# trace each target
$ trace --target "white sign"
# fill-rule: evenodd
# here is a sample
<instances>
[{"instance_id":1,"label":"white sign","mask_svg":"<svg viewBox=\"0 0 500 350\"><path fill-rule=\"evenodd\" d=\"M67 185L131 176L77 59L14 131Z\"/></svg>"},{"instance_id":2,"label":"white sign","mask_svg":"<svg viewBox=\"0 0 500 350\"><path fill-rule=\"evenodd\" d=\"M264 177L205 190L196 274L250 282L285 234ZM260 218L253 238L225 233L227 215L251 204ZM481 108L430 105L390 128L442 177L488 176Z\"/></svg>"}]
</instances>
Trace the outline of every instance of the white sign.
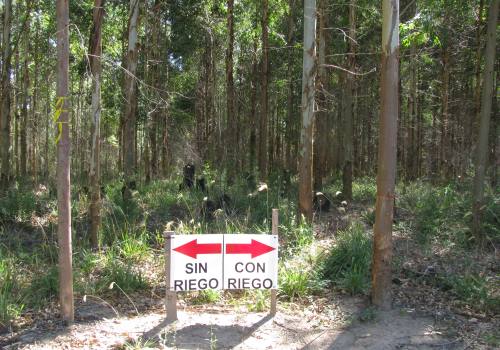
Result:
<instances>
[{"instance_id":1,"label":"white sign","mask_svg":"<svg viewBox=\"0 0 500 350\"><path fill-rule=\"evenodd\" d=\"M211 289L223 289L222 269L223 261L223 234L204 234L202 235L172 235L171 247L170 282L170 289L178 292Z\"/></svg>"},{"instance_id":2,"label":"white sign","mask_svg":"<svg viewBox=\"0 0 500 350\"><path fill-rule=\"evenodd\" d=\"M224 289L277 289L278 283L278 235L249 234L225 234L224 239L225 250L224 259Z\"/></svg>"},{"instance_id":3,"label":"white sign","mask_svg":"<svg viewBox=\"0 0 500 350\"><path fill-rule=\"evenodd\" d=\"M172 235L170 257L170 290L178 292L211 289L277 289L278 283L278 235L250 234L203 234L201 235Z\"/></svg>"}]
</instances>

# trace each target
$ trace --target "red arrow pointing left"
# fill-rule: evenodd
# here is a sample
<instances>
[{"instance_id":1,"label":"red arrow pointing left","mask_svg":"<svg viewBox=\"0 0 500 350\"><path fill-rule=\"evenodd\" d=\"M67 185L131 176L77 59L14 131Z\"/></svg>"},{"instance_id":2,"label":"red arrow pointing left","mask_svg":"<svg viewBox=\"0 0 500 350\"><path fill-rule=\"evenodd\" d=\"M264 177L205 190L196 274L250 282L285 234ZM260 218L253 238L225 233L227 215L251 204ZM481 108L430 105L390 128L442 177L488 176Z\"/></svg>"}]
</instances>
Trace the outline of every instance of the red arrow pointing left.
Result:
<instances>
[{"instance_id":1,"label":"red arrow pointing left","mask_svg":"<svg viewBox=\"0 0 500 350\"><path fill-rule=\"evenodd\" d=\"M221 254L221 244L219 243L197 244L197 239L195 239L185 244L173 249L175 251L180 253L191 257L197 259L198 254Z\"/></svg>"}]
</instances>

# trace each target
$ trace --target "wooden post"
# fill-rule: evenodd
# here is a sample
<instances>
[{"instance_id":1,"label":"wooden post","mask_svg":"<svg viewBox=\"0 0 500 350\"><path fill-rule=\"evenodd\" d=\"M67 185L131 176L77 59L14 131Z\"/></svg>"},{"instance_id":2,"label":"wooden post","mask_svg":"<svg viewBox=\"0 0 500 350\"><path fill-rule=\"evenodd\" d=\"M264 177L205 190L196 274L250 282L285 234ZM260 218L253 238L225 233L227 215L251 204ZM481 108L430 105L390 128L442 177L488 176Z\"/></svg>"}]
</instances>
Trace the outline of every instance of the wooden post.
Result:
<instances>
[{"instance_id":1,"label":"wooden post","mask_svg":"<svg viewBox=\"0 0 500 350\"><path fill-rule=\"evenodd\" d=\"M277 209L272 209L272 234L274 235L278 235L279 215L279 210ZM277 310L277 290L275 289L271 289L271 304L270 313L271 315L275 315Z\"/></svg>"},{"instance_id":2,"label":"wooden post","mask_svg":"<svg viewBox=\"0 0 500 350\"><path fill-rule=\"evenodd\" d=\"M177 296L175 291L170 290L171 287L170 282L170 278L171 256L171 246L174 232L168 230L165 234L166 243L165 241L165 262L166 284L166 293L165 304L167 315L167 321L171 322L177 320Z\"/></svg>"}]
</instances>

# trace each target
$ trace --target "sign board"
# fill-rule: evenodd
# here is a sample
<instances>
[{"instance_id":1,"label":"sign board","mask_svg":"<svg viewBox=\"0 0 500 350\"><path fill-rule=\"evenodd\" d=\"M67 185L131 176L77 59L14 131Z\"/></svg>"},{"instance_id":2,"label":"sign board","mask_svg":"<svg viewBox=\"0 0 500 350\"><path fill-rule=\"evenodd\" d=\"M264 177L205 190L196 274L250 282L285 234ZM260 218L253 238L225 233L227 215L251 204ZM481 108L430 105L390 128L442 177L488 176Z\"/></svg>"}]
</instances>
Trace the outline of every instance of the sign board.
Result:
<instances>
[{"instance_id":1,"label":"sign board","mask_svg":"<svg viewBox=\"0 0 500 350\"><path fill-rule=\"evenodd\" d=\"M278 237L274 235L246 234L228 234L224 236L225 255L224 256L224 289L277 289L278 271Z\"/></svg>"},{"instance_id":2,"label":"sign board","mask_svg":"<svg viewBox=\"0 0 500 350\"><path fill-rule=\"evenodd\" d=\"M213 289L276 289L278 285L278 235L250 234L203 234L201 235L171 235L170 254L170 290L177 292Z\"/></svg>"},{"instance_id":3,"label":"sign board","mask_svg":"<svg viewBox=\"0 0 500 350\"><path fill-rule=\"evenodd\" d=\"M172 235L171 249L170 282L171 289L177 291L189 291L211 289L222 289L223 282L222 273L223 257L222 253L223 249L223 234L205 234L203 235Z\"/></svg>"}]
</instances>

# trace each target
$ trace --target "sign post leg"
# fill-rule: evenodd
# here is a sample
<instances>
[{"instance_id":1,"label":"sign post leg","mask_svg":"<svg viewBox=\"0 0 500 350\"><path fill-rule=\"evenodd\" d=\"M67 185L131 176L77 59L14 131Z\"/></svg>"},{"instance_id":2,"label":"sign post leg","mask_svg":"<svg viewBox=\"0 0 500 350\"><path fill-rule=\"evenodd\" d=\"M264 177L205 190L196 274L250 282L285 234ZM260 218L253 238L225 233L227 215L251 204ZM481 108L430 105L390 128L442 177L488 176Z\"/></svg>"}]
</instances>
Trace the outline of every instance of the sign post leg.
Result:
<instances>
[{"instance_id":1,"label":"sign post leg","mask_svg":"<svg viewBox=\"0 0 500 350\"><path fill-rule=\"evenodd\" d=\"M165 303L167 315L167 321L173 321L177 320L177 296L175 291L171 290L170 280L171 256L171 248L172 240L174 232L168 230L165 234L166 243L165 244L165 262L166 284L166 296Z\"/></svg>"},{"instance_id":2,"label":"sign post leg","mask_svg":"<svg viewBox=\"0 0 500 350\"><path fill-rule=\"evenodd\" d=\"M278 235L279 215L279 210L277 209L272 209L272 234L274 235ZM275 315L277 310L277 290L275 289L271 289L271 302L270 313L271 315Z\"/></svg>"}]
</instances>

